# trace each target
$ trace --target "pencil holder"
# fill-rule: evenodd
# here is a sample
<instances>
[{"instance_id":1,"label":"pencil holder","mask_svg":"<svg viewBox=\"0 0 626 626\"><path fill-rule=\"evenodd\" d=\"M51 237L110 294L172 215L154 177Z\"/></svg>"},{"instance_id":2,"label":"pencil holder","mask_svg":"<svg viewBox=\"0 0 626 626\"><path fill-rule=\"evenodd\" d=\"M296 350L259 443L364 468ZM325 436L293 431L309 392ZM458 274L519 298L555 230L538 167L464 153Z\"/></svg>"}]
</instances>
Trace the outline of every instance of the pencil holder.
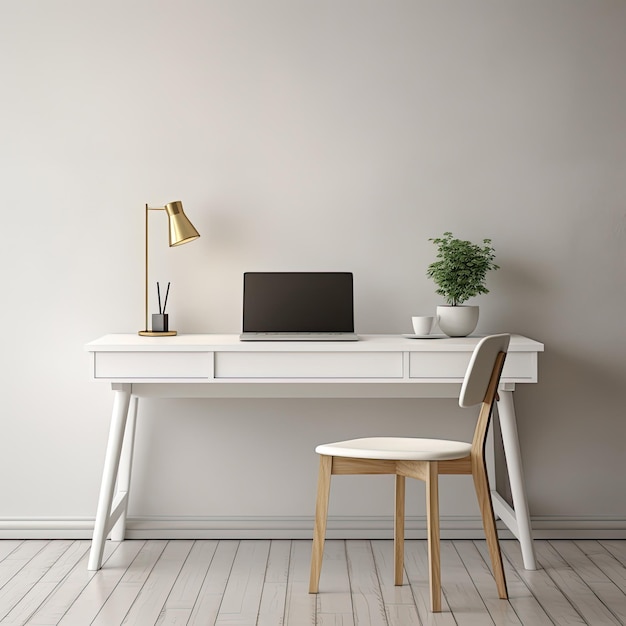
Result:
<instances>
[{"instance_id":1,"label":"pencil holder","mask_svg":"<svg viewBox=\"0 0 626 626\"><path fill-rule=\"evenodd\" d=\"M152 314L152 332L168 332L168 320L169 314Z\"/></svg>"}]
</instances>

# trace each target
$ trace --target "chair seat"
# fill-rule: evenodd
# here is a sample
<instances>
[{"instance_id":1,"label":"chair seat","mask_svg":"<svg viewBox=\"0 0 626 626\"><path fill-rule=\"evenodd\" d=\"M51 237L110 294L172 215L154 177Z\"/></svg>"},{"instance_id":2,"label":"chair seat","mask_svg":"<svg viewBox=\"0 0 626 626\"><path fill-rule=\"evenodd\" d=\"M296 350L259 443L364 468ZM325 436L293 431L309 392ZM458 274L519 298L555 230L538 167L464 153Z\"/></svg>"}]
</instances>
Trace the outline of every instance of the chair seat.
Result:
<instances>
[{"instance_id":1,"label":"chair seat","mask_svg":"<svg viewBox=\"0 0 626 626\"><path fill-rule=\"evenodd\" d=\"M470 443L447 440L419 438L395 437L369 437L319 445L315 450L318 454L350 458L376 459L387 460L421 460L428 461L451 460L463 458L469 455L472 447Z\"/></svg>"}]
</instances>

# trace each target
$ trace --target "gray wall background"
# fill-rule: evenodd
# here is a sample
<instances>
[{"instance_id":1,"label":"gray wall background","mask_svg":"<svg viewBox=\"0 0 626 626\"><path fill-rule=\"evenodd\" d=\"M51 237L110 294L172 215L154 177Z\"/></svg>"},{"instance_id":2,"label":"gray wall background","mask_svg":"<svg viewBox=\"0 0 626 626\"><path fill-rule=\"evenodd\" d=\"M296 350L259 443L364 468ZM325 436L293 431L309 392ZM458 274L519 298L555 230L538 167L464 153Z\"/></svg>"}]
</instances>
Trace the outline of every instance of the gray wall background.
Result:
<instances>
[{"instance_id":1,"label":"gray wall background","mask_svg":"<svg viewBox=\"0 0 626 626\"><path fill-rule=\"evenodd\" d=\"M480 332L511 330L546 343L538 385L521 386L516 393L522 451L533 518L558 524L619 531L626 527L626 425L623 396L626 380L626 277L626 3L619 0L430 1L410 0L103 2L7 0L0 5L0 187L4 203L0 269L2 280L2 435L0 516L6 529L19 520L89 520L94 516L111 406L110 389L90 381L84 343L109 332L136 332L143 324L143 207L180 199L203 237L192 245L168 250L164 215L152 215L152 278L172 282L168 308L179 332L239 332L242 272L256 270L346 270L355 272L357 332L409 333L411 315L431 312L440 301L424 272L436 253L428 239L447 231L475 241L492 237L501 269L489 277L490 294L472 302L481 306ZM147 401L141 410L131 512L135 516L312 516L316 442L384 431L401 434L417 433L415 414L432 413L426 432L450 432L458 413L453 401L170 401ZM345 480L334 491L333 513L349 516L390 514L391 485ZM468 485L443 494L442 514L464 511ZM294 466L287 473L279 453Z\"/></svg>"}]
</instances>

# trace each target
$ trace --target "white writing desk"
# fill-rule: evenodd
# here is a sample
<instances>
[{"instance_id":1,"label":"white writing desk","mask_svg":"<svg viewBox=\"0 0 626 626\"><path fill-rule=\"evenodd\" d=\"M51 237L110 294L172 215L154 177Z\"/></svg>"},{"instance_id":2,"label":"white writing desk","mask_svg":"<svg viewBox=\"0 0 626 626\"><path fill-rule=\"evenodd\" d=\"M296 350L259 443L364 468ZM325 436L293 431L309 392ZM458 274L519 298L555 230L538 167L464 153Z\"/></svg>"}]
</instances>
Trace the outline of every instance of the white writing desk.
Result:
<instances>
[{"instance_id":1,"label":"white writing desk","mask_svg":"<svg viewBox=\"0 0 626 626\"><path fill-rule=\"evenodd\" d=\"M287 397L457 397L472 352L480 337L415 340L393 335L364 335L359 342L240 342L237 335L180 335L172 337L152 338L129 334L105 335L85 346L92 355L92 379L111 383L114 394L112 415L88 568L95 571L101 567L104 543L109 533L114 540L124 540L130 482L138 397L282 398ZM495 512L519 540L526 569L536 569L534 550L517 433L513 394L516 383L537 383L537 354L543 350L542 343L513 334L503 372L499 392L498 411L514 509L494 490L492 495Z\"/></svg>"}]
</instances>

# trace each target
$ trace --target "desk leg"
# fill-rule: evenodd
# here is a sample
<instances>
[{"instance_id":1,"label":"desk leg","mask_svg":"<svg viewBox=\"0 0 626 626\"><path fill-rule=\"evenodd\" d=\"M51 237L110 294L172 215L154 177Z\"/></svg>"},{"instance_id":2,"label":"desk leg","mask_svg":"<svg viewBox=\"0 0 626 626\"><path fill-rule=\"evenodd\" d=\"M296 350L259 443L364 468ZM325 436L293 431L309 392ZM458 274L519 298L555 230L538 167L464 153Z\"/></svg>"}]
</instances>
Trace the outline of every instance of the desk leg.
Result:
<instances>
[{"instance_id":1,"label":"desk leg","mask_svg":"<svg viewBox=\"0 0 626 626\"><path fill-rule=\"evenodd\" d=\"M523 473L512 391L499 390L499 398L498 405L500 425L510 484L514 510L510 508L508 504L497 492L493 494L493 504L500 517L509 527L518 539L520 543L524 565L527 570L537 570L527 498Z\"/></svg>"},{"instance_id":2,"label":"desk leg","mask_svg":"<svg viewBox=\"0 0 626 626\"><path fill-rule=\"evenodd\" d=\"M96 516L92 543L88 565L88 570L98 570L101 566L105 540L112 525L112 519L113 497L120 459L131 394L131 384L113 384L114 398L112 414L101 485Z\"/></svg>"},{"instance_id":3,"label":"desk leg","mask_svg":"<svg viewBox=\"0 0 626 626\"><path fill-rule=\"evenodd\" d=\"M125 537L127 511L131 477L137 414L138 400L138 396L131 396L130 403L121 456L118 470L116 494L116 499L124 498L125 505L122 509L118 520L113 527L111 531L111 541L123 541Z\"/></svg>"}]
</instances>

